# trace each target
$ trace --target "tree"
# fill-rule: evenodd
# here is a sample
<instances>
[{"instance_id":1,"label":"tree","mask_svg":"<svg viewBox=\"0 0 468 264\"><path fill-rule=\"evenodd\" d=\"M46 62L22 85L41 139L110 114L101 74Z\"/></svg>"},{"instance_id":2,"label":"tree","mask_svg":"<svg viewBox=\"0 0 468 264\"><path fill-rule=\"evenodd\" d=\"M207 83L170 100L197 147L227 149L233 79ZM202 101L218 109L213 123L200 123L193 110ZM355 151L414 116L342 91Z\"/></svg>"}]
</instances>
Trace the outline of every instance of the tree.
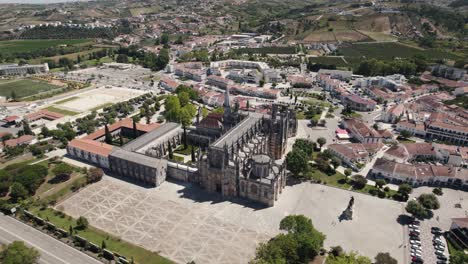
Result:
<instances>
[{"instance_id":1,"label":"tree","mask_svg":"<svg viewBox=\"0 0 468 264\"><path fill-rule=\"evenodd\" d=\"M20 183L16 182L12 184L10 188L10 196L13 200L14 201L18 201L19 199L23 199L27 197L28 197L28 193L27 189Z\"/></svg>"},{"instance_id":2,"label":"tree","mask_svg":"<svg viewBox=\"0 0 468 264\"><path fill-rule=\"evenodd\" d=\"M102 240L101 245L101 249L105 249L107 246L105 240Z\"/></svg>"},{"instance_id":3,"label":"tree","mask_svg":"<svg viewBox=\"0 0 468 264\"><path fill-rule=\"evenodd\" d=\"M341 246L334 246L336 247L331 247L330 251L328 252L332 255L335 256L339 256L343 254L344 252L344 251Z\"/></svg>"},{"instance_id":4,"label":"tree","mask_svg":"<svg viewBox=\"0 0 468 264\"><path fill-rule=\"evenodd\" d=\"M92 183L97 182L101 180L104 174L103 170L99 168L93 167L94 168L90 168L87 173L87 181L88 183Z\"/></svg>"},{"instance_id":5,"label":"tree","mask_svg":"<svg viewBox=\"0 0 468 264\"><path fill-rule=\"evenodd\" d=\"M392 257L391 256L389 253L378 253L375 258L375 264L397 264L398 262L397 260Z\"/></svg>"},{"instance_id":6,"label":"tree","mask_svg":"<svg viewBox=\"0 0 468 264\"><path fill-rule=\"evenodd\" d=\"M430 210L425 209L419 202L412 200L408 202L405 208L406 211L416 218L422 219L429 218L430 218L431 214Z\"/></svg>"},{"instance_id":7,"label":"tree","mask_svg":"<svg viewBox=\"0 0 468 264\"><path fill-rule=\"evenodd\" d=\"M189 94L185 92L182 92L178 94L179 101L181 106L182 107L186 106L189 102L190 98L189 99Z\"/></svg>"},{"instance_id":8,"label":"tree","mask_svg":"<svg viewBox=\"0 0 468 264\"><path fill-rule=\"evenodd\" d=\"M73 172L73 168L69 165L65 163L60 163L53 168L52 171L55 176L51 181L54 183L62 182L68 180Z\"/></svg>"},{"instance_id":9,"label":"tree","mask_svg":"<svg viewBox=\"0 0 468 264\"><path fill-rule=\"evenodd\" d=\"M450 257L450 263L453 264L464 264L468 263L468 254L467 254L462 251L455 251Z\"/></svg>"},{"instance_id":10,"label":"tree","mask_svg":"<svg viewBox=\"0 0 468 264\"><path fill-rule=\"evenodd\" d=\"M31 129L28 122L24 120L23 121L23 130L25 135L34 135L34 134Z\"/></svg>"},{"instance_id":11,"label":"tree","mask_svg":"<svg viewBox=\"0 0 468 264\"><path fill-rule=\"evenodd\" d=\"M116 57L116 62L121 63L128 63L128 56L125 54L118 54L117 59Z\"/></svg>"},{"instance_id":12,"label":"tree","mask_svg":"<svg viewBox=\"0 0 468 264\"><path fill-rule=\"evenodd\" d=\"M50 136L50 130L45 126L41 128L41 134L46 138Z\"/></svg>"},{"instance_id":13,"label":"tree","mask_svg":"<svg viewBox=\"0 0 468 264\"><path fill-rule=\"evenodd\" d=\"M324 137L320 137L317 139L317 143L319 144L321 150L322 146L323 146L325 145L327 141L326 140Z\"/></svg>"},{"instance_id":14,"label":"tree","mask_svg":"<svg viewBox=\"0 0 468 264\"><path fill-rule=\"evenodd\" d=\"M425 208L435 210L440 208L440 204L437 198L434 194L421 194L418 198L419 203Z\"/></svg>"},{"instance_id":15,"label":"tree","mask_svg":"<svg viewBox=\"0 0 468 264\"><path fill-rule=\"evenodd\" d=\"M81 216L77 219L76 225L77 223L77 229L83 230L87 228L89 224L88 220L85 217Z\"/></svg>"},{"instance_id":16,"label":"tree","mask_svg":"<svg viewBox=\"0 0 468 264\"><path fill-rule=\"evenodd\" d=\"M399 193L408 195L411 194L412 190L412 187L408 184L404 183L400 185L399 186L398 191Z\"/></svg>"},{"instance_id":17,"label":"tree","mask_svg":"<svg viewBox=\"0 0 468 264\"><path fill-rule=\"evenodd\" d=\"M413 135L412 134L410 131L406 130L402 130L400 133L401 137L405 138L409 138Z\"/></svg>"},{"instance_id":18,"label":"tree","mask_svg":"<svg viewBox=\"0 0 468 264\"><path fill-rule=\"evenodd\" d=\"M307 263L314 258L322 247L325 239L325 235L315 229L310 219L302 215L291 215L284 218L280 223L280 229L287 232L286 234L280 234L263 244L257 249L256 256L253 263Z\"/></svg>"},{"instance_id":19,"label":"tree","mask_svg":"<svg viewBox=\"0 0 468 264\"><path fill-rule=\"evenodd\" d=\"M163 33L160 37L160 43L164 45L164 44L168 44L169 42L169 35L167 33Z\"/></svg>"},{"instance_id":20,"label":"tree","mask_svg":"<svg viewBox=\"0 0 468 264\"><path fill-rule=\"evenodd\" d=\"M327 257L326 262L328 264L372 264L371 260L367 257L358 255L356 252L351 252L348 254L344 254L344 253L338 256L330 255Z\"/></svg>"},{"instance_id":21,"label":"tree","mask_svg":"<svg viewBox=\"0 0 468 264\"><path fill-rule=\"evenodd\" d=\"M443 191L442 188L438 187L436 188L434 188L432 192L436 195L441 196L443 195Z\"/></svg>"},{"instance_id":22,"label":"tree","mask_svg":"<svg viewBox=\"0 0 468 264\"><path fill-rule=\"evenodd\" d=\"M131 120L133 121L132 126L133 124L133 134L134 138L137 138L138 136L138 132L135 119Z\"/></svg>"},{"instance_id":23,"label":"tree","mask_svg":"<svg viewBox=\"0 0 468 264\"><path fill-rule=\"evenodd\" d=\"M250 102L251 101L247 100L246 105L247 111L249 111L250 107Z\"/></svg>"},{"instance_id":24,"label":"tree","mask_svg":"<svg viewBox=\"0 0 468 264\"><path fill-rule=\"evenodd\" d=\"M351 176L352 172L352 170L348 168L344 170L344 173L346 177L347 177Z\"/></svg>"},{"instance_id":25,"label":"tree","mask_svg":"<svg viewBox=\"0 0 468 264\"><path fill-rule=\"evenodd\" d=\"M112 136L106 123L105 128L105 143L110 144L112 144Z\"/></svg>"},{"instance_id":26,"label":"tree","mask_svg":"<svg viewBox=\"0 0 468 264\"><path fill-rule=\"evenodd\" d=\"M367 180L364 176L360 175L355 175L353 178L353 184L354 188L359 189L363 189L367 184Z\"/></svg>"},{"instance_id":27,"label":"tree","mask_svg":"<svg viewBox=\"0 0 468 264\"><path fill-rule=\"evenodd\" d=\"M308 157L312 157L313 152L314 148L314 142L311 141L306 139L297 139L294 144L292 149L297 148L304 152Z\"/></svg>"},{"instance_id":28,"label":"tree","mask_svg":"<svg viewBox=\"0 0 468 264\"><path fill-rule=\"evenodd\" d=\"M333 156L331 160L331 163L335 171L341 164L341 160L338 157L334 156Z\"/></svg>"},{"instance_id":29,"label":"tree","mask_svg":"<svg viewBox=\"0 0 468 264\"><path fill-rule=\"evenodd\" d=\"M380 189L381 188L385 185L386 185L386 181L383 179L377 179L375 182L375 186Z\"/></svg>"},{"instance_id":30,"label":"tree","mask_svg":"<svg viewBox=\"0 0 468 264\"><path fill-rule=\"evenodd\" d=\"M191 148L191 161L194 162L196 161L195 154L195 148L193 145Z\"/></svg>"},{"instance_id":31,"label":"tree","mask_svg":"<svg viewBox=\"0 0 468 264\"><path fill-rule=\"evenodd\" d=\"M306 153L299 149L293 149L292 151L287 154L286 159L287 169L291 171L297 178L301 172L303 172L307 169L308 165L308 157Z\"/></svg>"},{"instance_id":32,"label":"tree","mask_svg":"<svg viewBox=\"0 0 468 264\"><path fill-rule=\"evenodd\" d=\"M14 241L6 247L0 255L0 262L4 264L33 264L37 263L40 255L36 249L27 247L22 241Z\"/></svg>"},{"instance_id":33,"label":"tree","mask_svg":"<svg viewBox=\"0 0 468 264\"><path fill-rule=\"evenodd\" d=\"M169 153L168 152L169 159L173 159L173 154L172 145L169 141L168 146L168 151Z\"/></svg>"}]
</instances>

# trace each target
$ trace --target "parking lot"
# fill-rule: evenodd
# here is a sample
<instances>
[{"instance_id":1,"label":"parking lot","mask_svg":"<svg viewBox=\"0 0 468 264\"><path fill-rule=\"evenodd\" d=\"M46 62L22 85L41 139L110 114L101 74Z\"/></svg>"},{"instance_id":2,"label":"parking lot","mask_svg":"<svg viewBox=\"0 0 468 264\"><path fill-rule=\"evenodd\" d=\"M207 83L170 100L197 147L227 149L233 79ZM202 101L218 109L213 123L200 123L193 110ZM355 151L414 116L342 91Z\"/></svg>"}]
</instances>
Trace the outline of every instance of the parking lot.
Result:
<instances>
[{"instance_id":1,"label":"parking lot","mask_svg":"<svg viewBox=\"0 0 468 264\"><path fill-rule=\"evenodd\" d=\"M237 201L227 201L215 194L209 194L195 186L166 182L158 188L144 188L106 176L101 182L89 186L55 207L74 217L86 216L92 225L167 257L178 263L186 263L193 260L197 263L246 263L254 257L256 247L278 233L280 220L290 214L303 214L311 218L315 227L326 235L325 248L340 245L347 251L353 250L372 258L379 252L388 252L402 264L404 258L403 237L403 226L396 221L403 212L402 204L396 202L325 186L306 183L286 187L274 207L260 208ZM355 197L354 220L340 222L339 217L347 206L351 196Z\"/></svg>"},{"instance_id":2,"label":"parking lot","mask_svg":"<svg viewBox=\"0 0 468 264\"><path fill-rule=\"evenodd\" d=\"M421 257L424 261L424 263L437 263L437 257L433 243L434 234L431 233L431 227L439 227L443 232L449 230L452 218L463 217L468 216L467 207L468 209L468 197L465 192L451 189L443 189L444 194L441 196L437 196L441 205L441 209L435 210L433 218L427 220L421 221L420 227ZM424 187L419 187L414 190L410 198L414 198L424 193L431 193L434 188ZM406 244L408 248L407 253L406 251L408 262L410 259L410 249L411 247L408 235L409 229L406 229L406 234L407 240ZM440 238L445 248L444 251L444 255L448 258L449 254L446 242L442 235Z\"/></svg>"}]
</instances>

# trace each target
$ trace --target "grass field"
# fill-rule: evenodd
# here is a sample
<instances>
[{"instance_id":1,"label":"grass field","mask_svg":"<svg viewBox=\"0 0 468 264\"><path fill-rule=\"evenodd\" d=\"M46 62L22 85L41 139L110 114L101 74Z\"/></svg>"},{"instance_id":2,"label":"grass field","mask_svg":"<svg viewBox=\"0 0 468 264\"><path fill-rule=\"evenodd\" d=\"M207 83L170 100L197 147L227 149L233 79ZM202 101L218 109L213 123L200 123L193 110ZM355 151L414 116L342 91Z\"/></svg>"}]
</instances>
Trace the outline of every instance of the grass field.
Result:
<instances>
[{"instance_id":1,"label":"grass field","mask_svg":"<svg viewBox=\"0 0 468 264\"><path fill-rule=\"evenodd\" d=\"M335 65L338 67L345 67L349 66L343 59L342 57L333 57L324 56L320 57L310 57L309 60L310 61L314 63L317 63L327 65Z\"/></svg>"},{"instance_id":2,"label":"grass field","mask_svg":"<svg viewBox=\"0 0 468 264\"><path fill-rule=\"evenodd\" d=\"M59 89L60 87L41 81L26 79L19 80L14 80L0 81L0 96L6 96L11 97L13 90L16 95L18 100L19 99L23 98L44 92L50 91L55 89Z\"/></svg>"},{"instance_id":3,"label":"grass field","mask_svg":"<svg viewBox=\"0 0 468 264\"><path fill-rule=\"evenodd\" d=\"M46 108L45 109L50 111L53 112L65 115L73 116L78 114L80 113L76 112L55 107L54 106L50 106Z\"/></svg>"},{"instance_id":4,"label":"grass field","mask_svg":"<svg viewBox=\"0 0 468 264\"><path fill-rule=\"evenodd\" d=\"M81 44L90 43L90 40L86 39L71 39L69 40L18 40L4 41L0 41L0 54L10 54L24 52L30 52L64 44L67 45L76 45Z\"/></svg>"}]
</instances>

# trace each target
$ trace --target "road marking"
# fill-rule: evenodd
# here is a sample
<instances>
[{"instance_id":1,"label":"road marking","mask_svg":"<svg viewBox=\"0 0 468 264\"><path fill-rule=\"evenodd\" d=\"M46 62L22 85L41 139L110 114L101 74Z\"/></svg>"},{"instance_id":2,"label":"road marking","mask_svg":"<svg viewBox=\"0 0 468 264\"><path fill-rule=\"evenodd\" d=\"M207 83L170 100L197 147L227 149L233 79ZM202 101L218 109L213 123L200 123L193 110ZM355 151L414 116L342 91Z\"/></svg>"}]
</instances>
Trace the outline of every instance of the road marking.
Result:
<instances>
[{"instance_id":1,"label":"road marking","mask_svg":"<svg viewBox=\"0 0 468 264\"><path fill-rule=\"evenodd\" d=\"M19 238L24 241L36 248L41 250L46 253L46 254L51 256L64 263L66 263L70 264L71 263L67 262L60 258L54 255L53 255L46 250L39 246L34 243L33 243L17 234L14 234L0 226L0 229L11 235L11 236Z\"/></svg>"}]
</instances>

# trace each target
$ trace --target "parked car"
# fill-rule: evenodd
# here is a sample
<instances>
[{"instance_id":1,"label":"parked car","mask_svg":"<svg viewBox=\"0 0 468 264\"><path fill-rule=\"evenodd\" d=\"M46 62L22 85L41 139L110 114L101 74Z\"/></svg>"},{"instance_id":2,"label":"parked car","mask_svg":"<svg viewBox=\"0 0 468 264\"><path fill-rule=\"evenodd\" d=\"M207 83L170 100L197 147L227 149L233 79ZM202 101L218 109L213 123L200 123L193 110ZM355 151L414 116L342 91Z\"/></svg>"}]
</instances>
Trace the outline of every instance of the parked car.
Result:
<instances>
[{"instance_id":1,"label":"parked car","mask_svg":"<svg viewBox=\"0 0 468 264\"><path fill-rule=\"evenodd\" d=\"M410 240L410 243L413 244L421 246L421 242L417 240Z\"/></svg>"},{"instance_id":2,"label":"parked car","mask_svg":"<svg viewBox=\"0 0 468 264\"><path fill-rule=\"evenodd\" d=\"M424 262L422 258L421 257L413 256L412 259L412 263L423 264Z\"/></svg>"},{"instance_id":3,"label":"parked car","mask_svg":"<svg viewBox=\"0 0 468 264\"><path fill-rule=\"evenodd\" d=\"M446 261L448 260L446 256L444 255L439 255L438 254L437 259L441 260Z\"/></svg>"},{"instance_id":4,"label":"parked car","mask_svg":"<svg viewBox=\"0 0 468 264\"><path fill-rule=\"evenodd\" d=\"M422 257L421 252L416 252L414 251L409 254L413 257L415 256L418 257Z\"/></svg>"},{"instance_id":5,"label":"parked car","mask_svg":"<svg viewBox=\"0 0 468 264\"><path fill-rule=\"evenodd\" d=\"M438 250L436 250L435 253L436 255L441 256L445 256L444 251Z\"/></svg>"}]
</instances>

